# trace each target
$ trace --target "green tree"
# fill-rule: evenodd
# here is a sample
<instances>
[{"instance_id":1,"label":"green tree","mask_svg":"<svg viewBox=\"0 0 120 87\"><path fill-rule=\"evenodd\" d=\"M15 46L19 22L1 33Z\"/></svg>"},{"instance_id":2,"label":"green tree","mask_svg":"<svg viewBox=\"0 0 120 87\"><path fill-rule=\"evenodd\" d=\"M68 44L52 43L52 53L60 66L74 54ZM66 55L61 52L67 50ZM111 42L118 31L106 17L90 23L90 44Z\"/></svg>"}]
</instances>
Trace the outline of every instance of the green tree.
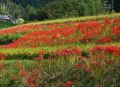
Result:
<instances>
[{"instance_id":1,"label":"green tree","mask_svg":"<svg viewBox=\"0 0 120 87\"><path fill-rule=\"evenodd\" d=\"M37 13L36 9L32 6L28 5L26 8L27 14L29 16L27 16L29 20L35 20L36 18L36 13Z\"/></svg>"}]
</instances>

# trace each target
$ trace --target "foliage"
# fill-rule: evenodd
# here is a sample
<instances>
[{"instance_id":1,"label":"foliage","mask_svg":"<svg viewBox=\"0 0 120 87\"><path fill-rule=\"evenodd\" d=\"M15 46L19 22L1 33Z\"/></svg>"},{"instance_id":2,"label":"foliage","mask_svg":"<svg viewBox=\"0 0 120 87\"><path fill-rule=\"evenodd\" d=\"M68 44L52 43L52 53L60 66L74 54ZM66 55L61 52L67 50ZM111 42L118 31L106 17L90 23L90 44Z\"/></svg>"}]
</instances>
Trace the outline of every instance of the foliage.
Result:
<instances>
[{"instance_id":1,"label":"foliage","mask_svg":"<svg viewBox=\"0 0 120 87\"><path fill-rule=\"evenodd\" d=\"M17 39L23 36L24 35L22 35L18 33L14 33L16 34L12 34L4 35L0 36L0 45L4 44L8 44L13 42Z\"/></svg>"},{"instance_id":2,"label":"foliage","mask_svg":"<svg viewBox=\"0 0 120 87\"><path fill-rule=\"evenodd\" d=\"M89 0L85 1L77 0L43 0L45 1L38 0L34 0L34 2L31 0L22 1L20 0L5 0L7 1L2 1L2 3L5 3L6 9L4 9L14 16L18 18L18 17L22 17L26 19L27 20L43 20L47 19L64 18L75 17L89 15L94 15L98 14L103 13L104 9L105 8L101 8L103 7L103 2L100 0ZM13 10L15 8L17 9L15 9L13 13ZM8 8L11 7L11 9Z\"/></svg>"},{"instance_id":3,"label":"foliage","mask_svg":"<svg viewBox=\"0 0 120 87\"><path fill-rule=\"evenodd\" d=\"M29 21L36 20L44 20L48 19L65 18L74 17L90 15L94 15L103 14L105 13L104 8L104 0L33 0L35 1L29 0L24 0L26 1L22 0L23 1L19 0L5 0L0 1L0 3L4 5L5 2L5 9L3 13L5 12L6 14L6 12L12 15L17 18L20 17L24 18L24 19ZM120 11L119 0L114 0L113 5L114 10L115 12L119 12ZM110 5L112 5L112 0L108 0ZM17 9L14 9L15 8Z\"/></svg>"},{"instance_id":4,"label":"foliage","mask_svg":"<svg viewBox=\"0 0 120 87\"><path fill-rule=\"evenodd\" d=\"M25 19L21 18L16 19L18 20L18 25L23 24L24 24L24 20Z\"/></svg>"},{"instance_id":5,"label":"foliage","mask_svg":"<svg viewBox=\"0 0 120 87\"><path fill-rule=\"evenodd\" d=\"M4 11L2 12L2 14L5 14L5 12L8 13L13 16L14 18L18 18L18 17L25 17L25 9L22 6L18 5L11 1L11 0L2 0L0 1L0 10ZM3 12L4 12L4 13ZM24 15L23 14L24 14Z\"/></svg>"},{"instance_id":6,"label":"foliage","mask_svg":"<svg viewBox=\"0 0 120 87\"><path fill-rule=\"evenodd\" d=\"M11 27L15 25L10 22L5 21L1 20L0 21L0 29L5 28Z\"/></svg>"},{"instance_id":7,"label":"foliage","mask_svg":"<svg viewBox=\"0 0 120 87\"><path fill-rule=\"evenodd\" d=\"M38 19L39 17L39 20L48 19L63 18L75 17L89 15L94 15L98 14L103 13L104 9L105 8L101 8L103 5L101 0L97 0L93 1L94 0L89 0L86 2L87 1L75 0L68 0L70 1L66 0L61 0L63 1L59 0L57 0L55 1L50 3L43 6L42 9L38 9L37 16L34 15L34 18ZM99 3L101 4L96 4ZM43 14L45 15L40 15Z\"/></svg>"}]
</instances>

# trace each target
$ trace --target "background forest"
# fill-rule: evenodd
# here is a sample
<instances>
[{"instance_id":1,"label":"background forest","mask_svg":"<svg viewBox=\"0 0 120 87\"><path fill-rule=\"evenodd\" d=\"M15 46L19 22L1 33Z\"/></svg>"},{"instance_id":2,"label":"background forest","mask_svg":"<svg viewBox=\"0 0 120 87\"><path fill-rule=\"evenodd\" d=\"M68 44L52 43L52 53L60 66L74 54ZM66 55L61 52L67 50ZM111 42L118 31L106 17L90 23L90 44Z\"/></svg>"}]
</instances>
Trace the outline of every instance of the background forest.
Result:
<instances>
[{"instance_id":1,"label":"background forest","mask_svg":"<svg viewBox=\"0 0 120 87\"><path fill-rule=\"evenodd\" d=\"M81 16L94 15L101 14L105 13L104 4L104 0L0 0L0 14L8 14L16 18L22 17L23 18L26 20L30 21L37 20L53 19L60 18L77 17ZM114 0L114 6L113 6L115 11L118 12L120 11L119 0ZM111 4L112 0L105 0L110 2L107 3Z\"/></svg>"}]
</instances>

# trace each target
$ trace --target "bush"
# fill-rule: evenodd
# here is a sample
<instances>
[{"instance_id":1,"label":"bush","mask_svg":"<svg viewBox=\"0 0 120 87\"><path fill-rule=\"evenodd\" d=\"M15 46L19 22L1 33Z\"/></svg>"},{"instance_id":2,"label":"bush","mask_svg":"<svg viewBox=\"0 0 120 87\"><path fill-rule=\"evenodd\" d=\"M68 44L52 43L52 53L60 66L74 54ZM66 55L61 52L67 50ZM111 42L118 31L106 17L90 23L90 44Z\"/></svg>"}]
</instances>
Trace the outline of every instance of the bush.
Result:
<instances>
[{"instance_id":1,"label":"bush","mask_svg":"<svg viewBox=\"0 0 120 87\"><path fill-rule=\"evenodd\" d=\"M17 39L23 36L25 36L18 33L14 33L16 34L7 34L9 35L5 34L7 35L2 35L0 38L0 45L12 43L13 42Z\"/></svg>"},{"instance_id":2,"label":"bush","mask_svg":"<svg viewBox=\"0 0 120 87\"><path fill-rule=\"evenodd\" d=\"M25 23L23 22L25 22L23 18L19 18L17 19L18 21L18 25L23 24Z\"/></svg>"}]
</instances>

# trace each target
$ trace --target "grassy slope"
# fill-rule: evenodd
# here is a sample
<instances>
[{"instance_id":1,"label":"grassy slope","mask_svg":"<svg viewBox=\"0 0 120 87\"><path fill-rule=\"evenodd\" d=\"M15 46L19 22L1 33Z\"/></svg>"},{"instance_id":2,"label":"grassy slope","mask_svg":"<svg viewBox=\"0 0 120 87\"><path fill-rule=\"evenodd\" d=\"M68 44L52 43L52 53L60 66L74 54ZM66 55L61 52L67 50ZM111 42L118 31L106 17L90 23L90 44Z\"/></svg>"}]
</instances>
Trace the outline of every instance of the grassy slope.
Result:
<instances>
[{"instance_id":1,"label":"grassy slope","mask_svg":"<svg viewBox=\"0 0 120 87\"><path fill-rule=\"evenodd\" d=\"M105 14L92 16L86 16L78 17L68 18L60 19L50 20L40 21L27 23L26 25L33 24L46 24L59 23L64 23L78 21L84 21L88 20L95 19L95 20L101 18L110 18L114 16L120 16L120 13L113 13L111 14Z\"/></svg>"},{"instance_id":2,"label":"grassy slope","mask_svg":"<svg viewBox=\"0 0 120 87\"><path fill-rule=\"evenodd\" d=\"M16 68L16 62L20 61L22 64L22 65L26 67L25 69L26 71L29 70L34 70L35 66L32 66L37 62L30 60L8 60L4 61L4 62L6 66L6 68L3 74L2 72L1 72L3 79L0 79L1 80L0 82L3 81L4 81L3 84L9 82L10 78L10 76L5 76L8 75L14 74L18 76L17 72L18 74L18 72ZM52 51L54 51L59 48L59 49L66 48L70 46L76 46L81 49L85 50L87 48L91 48L97 44L89 44L83 45L79 45L71 44L73 45L68 45L60 47L56 46L52 47L48 47L34 48L20 48L6 49L0 49L0 53L3 52L7 54L14 54L19 53L17 54L22 53L20 54L25 53L38 53L39 49L41 49L41 48L46 50L47 52ZM81 18L70 18L66 20L66 19L59 20L58 18L58 20L46 21L45 21L33 23L28 23L31 24L41 24L56 23L67 22L73 20L71 21L76 21L80 20L79 21L83 19ZM120 46L120 43L107 43L109 44L105 44L101 46L110 46L108 45L116 46ZM88 18L86 17L85 17L84 20ZM4 74L5 72L6 74L6 75ZM7 27L6 25L5 27Z\"/></svg>"},{"instance_id":3,"label":"grassy slope","mask_svg":"<svg viewBox=\"0 0 120 87\"><path fill-rule=\"evenodd\" d=\"M11 55L16 54L14 55L18 54L16 55L21 54L30 54L28 53L33 54L38 54L38 52L40 49L44 49L47 53L51 51L54 52L52 51L56 51L56 49L61 49L66 48L71 46L75 47L73 46L77 46L79 49L84 50L88 48L91 48L97 44L92 43L94 44L90 44L82 45L83 44L77 45L79 44L75 45L77 44L73 44L62 46L57 46L47 47L33 48L19 48L5 49L0 49L0 53L4 52L5 53L7 54L5 55ZM88 20L93 19L97 19L98 17L98 19L102 17L104 18L105 16L105 18L110 17L116 16L120 15L119 12L117 15L116 13L114 14L101 15L97 16L90 16L82 17L74 18L60 19L52 20L48 21L50 20L46 21L36 22L29 23L26 25L35 24L46 24L57 23L61 23L73 21L82 21L86 20L90 19ZM108 43L101 46L105 46L112 45L115 46L119 46L120 44L120 43ZM13 57L12 59L14 59Z\"/></svg>"},{"instance_id":4,"label":"grassy slope","mask_svg":"<svg viewBox=\"0 0 120 87\"><path fill-rule=\"evenodd\" d=\"M87 48L91 48L97 44L92 43L94 44L79 45L74 44L58 47L60 46L47 47L33 48L21 48L7 49L0 49L0 53L3 52L7 54L14 54L19 53L17 54L22 53L20 54L29 53L38 53L39 49L43 49L47 52L52 51L56 51L54 50L59 49L66 48L72 46L76 46L81 49L83 50ZM102 17L102 18L106 18L109 17L107 18L115 16L120 16L120 13L115 13L113 14L108 14L104 15L92 16L81 17L73 18L59 19L53 20L49 20L38 22L33 22L25 24L25 25L36 24L46 24L59 23L63 23L73 21L84 21L90 19L88 20L93 19L98 19ZM1 29L1 25L5 27L12 26L14 26L10 23L5 22L1 21L0 21L0 27ZM120 44L120 43L109 43L101 46L106 46L110 45L119 46Z\"/></svg>"}]
</instances>

